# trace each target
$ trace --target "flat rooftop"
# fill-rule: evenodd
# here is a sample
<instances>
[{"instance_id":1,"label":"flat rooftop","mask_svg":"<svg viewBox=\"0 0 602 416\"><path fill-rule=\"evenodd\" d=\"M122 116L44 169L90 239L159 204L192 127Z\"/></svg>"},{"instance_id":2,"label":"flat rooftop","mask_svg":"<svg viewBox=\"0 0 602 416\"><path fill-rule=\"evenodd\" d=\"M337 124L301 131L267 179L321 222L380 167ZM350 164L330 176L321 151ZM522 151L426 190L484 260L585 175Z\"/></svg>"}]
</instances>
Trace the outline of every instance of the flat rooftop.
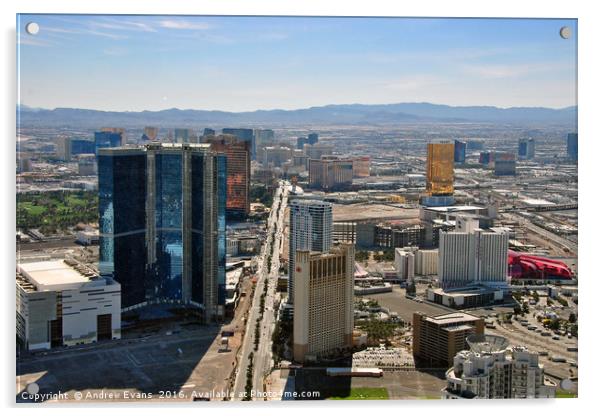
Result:
<instances>
[{"instance_id":1,"label":"flat rooftop","mask_svg":"<svg viewBox=\"0 0 602 416\"><path fill-rule=\"evenodd\" d=\"M37 291L43 291L73 289L79 287L92 279L97 277L97 274L78 264L72 266L62 260L54 260L24 263L17 265L18 270L31 284L35 285Z\"/></svg>"},{"instance_id":2,"label":"flat rooftop","mask_svg":"<svg viewBox=\"0 0 602 416\"><path fill-rule=\"evenodd\" d=\"M453 206L431 207L424 207L425 210L441 212L452 212L469 211L473 211L484 210L487 208L479 206L463 205L459 205L457 206Z\"/></svg>"},{"instance_id":3,"label":"flat rooftop","mask_svg":"<svg viewBox=\"0 0 602 416\"><path fill-rule=\"evenodd\" d=\"M460 312L453 312L455 313L444 314L426 318L427 321L434 323L438 325L450 325L459 324L476 321L482 318L480 318L466 313Z\"/></svg>"},{"instance_id":4,"label":"flat rooftop","mask_svg":"<svg viewBox=\"0 0 602 416\"><path fill-rule=\"evenodd\" d=\"M356 221L362 221L375 220L373 221L388 220L414 219L419 217L419 210L414 208L406 208L383 204L357 203L359 204L333 204L333 222Z\"/></svg>"}]
</instances>

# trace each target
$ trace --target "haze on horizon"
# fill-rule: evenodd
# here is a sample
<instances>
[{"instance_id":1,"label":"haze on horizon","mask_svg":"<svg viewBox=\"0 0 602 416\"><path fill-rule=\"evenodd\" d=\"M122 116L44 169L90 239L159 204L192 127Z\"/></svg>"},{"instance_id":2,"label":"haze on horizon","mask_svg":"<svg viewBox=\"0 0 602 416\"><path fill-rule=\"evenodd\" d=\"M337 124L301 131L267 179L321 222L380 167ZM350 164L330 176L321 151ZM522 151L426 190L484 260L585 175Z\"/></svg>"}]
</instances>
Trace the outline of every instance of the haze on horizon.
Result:
<instances>
[{"instance_id":1,"label":"haze on horizon","mask_svg":"<svg viewBox=\"0 0 602 416\"><path fill-rule=\"evenodd\" d=\"M68 107L112 111L154 111L173 108L229 111L234 112L279 109L289 110L334 104L381 104L407 102L426 102L456 106L537 107L562 108L577 105L576 91L577 23L575 19L491 19L260 17L71 15L20 15L18 19L19 104L40 108ZM24 32L25 25L32 20L40 25L40 32L35 37ZM570 26L573 36L567 40L558 36L561 26Z\"/></svg>"}]
</instances>

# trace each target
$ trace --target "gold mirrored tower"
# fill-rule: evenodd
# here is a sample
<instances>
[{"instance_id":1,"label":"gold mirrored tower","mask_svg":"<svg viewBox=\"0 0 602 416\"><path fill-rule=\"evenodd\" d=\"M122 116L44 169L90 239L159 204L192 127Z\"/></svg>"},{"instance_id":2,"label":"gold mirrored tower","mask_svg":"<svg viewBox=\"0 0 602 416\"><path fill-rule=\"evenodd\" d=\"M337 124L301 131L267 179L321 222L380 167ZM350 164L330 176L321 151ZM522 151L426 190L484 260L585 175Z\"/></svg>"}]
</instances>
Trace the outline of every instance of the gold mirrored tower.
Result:
<instances>
[{"instance_id":1,"label":"gold mirrored tower","mask_svg":"<svg viewBox=\"0 0 602 416\"><path fill-rule=\"evenodd\" d=\"M443 142L435 142L427 144L426 188L428 194L434 196L440 195L444 196L453 195L454 190L453 186L454 178L454 143L445 141Z\"/></svg>"}]
</instances>

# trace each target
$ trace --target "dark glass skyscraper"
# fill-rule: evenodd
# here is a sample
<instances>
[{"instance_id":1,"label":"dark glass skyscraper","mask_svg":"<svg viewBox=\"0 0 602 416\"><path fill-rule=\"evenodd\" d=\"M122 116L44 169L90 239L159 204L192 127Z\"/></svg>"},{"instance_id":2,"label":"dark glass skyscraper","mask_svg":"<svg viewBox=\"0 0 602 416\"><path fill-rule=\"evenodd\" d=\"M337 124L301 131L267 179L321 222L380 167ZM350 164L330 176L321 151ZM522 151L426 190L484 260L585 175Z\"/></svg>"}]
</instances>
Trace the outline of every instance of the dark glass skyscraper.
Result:
<instances>
[{"instance_id":1,"label":"dark glass skyscraper","mask_svg":"<svg viewBox=\"0 0 602 416\"><path fill-rule=\"evenodd\" d=\"M567 153L569 158L574 161L577 161L578 157L578 134L576 133L569 133L567 136Z\"/></svg>"},{"instance_id":2,"label":"dark glass skyscraper","mask_svg":"<svg viewBox=\"0 0 602 416\"><path fill-rule=\"evenodd\" d=\"M119 147L123 145L123 137L122 133L112 132L106 131L94 132L95 144L95 154L98 155L101 148L106 148Z\"/></svg>"},{"instance_id":3,"label":"dark glass skyscraper","mask_svg":"<svg viewBox=\"0 0 602 416\"><path fill-rule=\"evenodd\" d=\"M457 163L461 163L461 164L465 163L466 154L466 150L467 146L466 142L455 140L454 143L454 162Z\"/></svg>"},{"instance_id":4,"label":"dark glass skyscraper","mask_svg":"<svg viewBox=\"0 0 602 416\"><path fill-rule=\"evenodd\" d=\"M311 145L313 145L317 143L319 139L319 135L316 133L309 133L307 137L307 143Z\"/></svg>"},{"instance_id":5,"label":"dark glass skyscraper","mask_svg":"<svg viewBox=\"0 0 602 416\"><path fill-rule=\"evenodd\" d=\"M522 160L529 160L534 158L535 150L535 142L533 138L520 138L518 142L518 158Z\"/></svg>"},{"instance_id":6,"label":"dark glass skyscraper","mask_svg":"<svg viewBox=\"0 0 602 416\"><path fill-rule=\"evenodd\" d=\"M151 144L141 148L100 149L99 154L100 272L104 275L110 275L122 285L122 309L126 310L154 303L174 303L198 306L205 310L205 321L222 316L225 299L225 258L226 248L225 233L226 159L225 155L211 151L208 144Z\"/></svg>"},{"instance_id":7,"label":"dark glass skyscraper","mask_svg":"<svg viewBox=\"0 0 602 416\"><path fill-rule=\"evenodd\" d=\"M233 135L239 138L240 140L245 141L250 143L251 158L254 160L256 159L256 148L255 137L253 129L239 128L223 128L222 131L223 134L228 134Z\"/></svg>"},{"instance_id":8,"label":"dark glass skyscraper","mask_svg":"<svg viewBox=\"0 0 602 416\"><path fill-rule=\"evenodd\" d=\"M90 140L80 139L71 139L71 155L88 154L93 154L95 151L95 142Z\"/></svg>"}]
</instances>

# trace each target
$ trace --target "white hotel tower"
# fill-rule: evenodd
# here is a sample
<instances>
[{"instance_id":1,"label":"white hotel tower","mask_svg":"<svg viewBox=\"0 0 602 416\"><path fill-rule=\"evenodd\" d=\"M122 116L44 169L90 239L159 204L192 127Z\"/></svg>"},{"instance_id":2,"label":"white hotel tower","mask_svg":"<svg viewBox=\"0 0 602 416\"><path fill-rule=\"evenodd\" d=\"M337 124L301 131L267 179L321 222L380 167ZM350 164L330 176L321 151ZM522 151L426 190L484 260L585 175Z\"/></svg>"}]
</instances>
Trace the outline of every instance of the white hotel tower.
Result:
<instances>
[{"instance_id":1,"label":"white hotel tower","mask_svg":"<svg viewBox=\"0 0 602 416\"><path fill-rule=\"evenodd\" d=\"M440 232L438 276L440 284L443 289L460 288L475 284L484 284L490 286L505 286L507 278L507 257L509 237L507 233L482 230L478 226L478 219L458 216L456 220L456 230L451 232Z\"/></svg>"},{"instance_id":2,"label":"white hotel tower","mask_svg":"<svg viewBox=\"0 0 602 416\"><path fill-rule=\"evenodd\" d=\"M329 251L332 245L332 231L333 227L332 214L332 205L326 202L315 200L294 200L290 202L290 225L289 260L288 303L294 305L294 287L295 255L298 250L306 250L320 252L325 252Z\"/></svg>"}]
</instances>

